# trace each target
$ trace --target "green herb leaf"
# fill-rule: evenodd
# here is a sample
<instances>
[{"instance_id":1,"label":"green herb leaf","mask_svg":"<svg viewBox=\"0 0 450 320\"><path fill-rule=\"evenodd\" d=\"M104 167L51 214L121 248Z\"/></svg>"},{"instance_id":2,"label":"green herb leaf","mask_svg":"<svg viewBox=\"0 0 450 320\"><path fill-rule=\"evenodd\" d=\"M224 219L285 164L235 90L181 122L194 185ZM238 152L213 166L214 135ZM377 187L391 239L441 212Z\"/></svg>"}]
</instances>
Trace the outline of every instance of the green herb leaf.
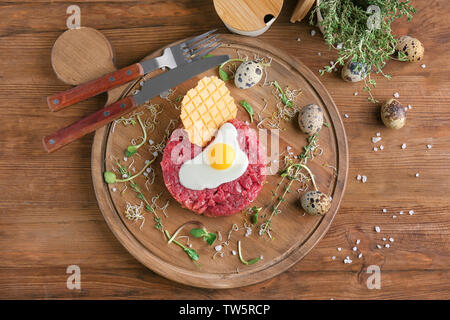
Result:
<instances>
[{"instance_id":1,"label":"green herb leaf","mask_svg":"<svg viewBox=\"0 0 450 320\"><path fill-rule=\"evenodd\" d=\"M202 59L207 58L209 58L215 56L211 54L207 54L203 56Z\"/></svg>"},{"instance_id":2,"label":"green herb leaf","mask_svg":"<svg viewBox=\"0 0 450 320\"><path fill-rule=\"evenodd\" d=\"M183 248L183 249L193 261L195 261L199 260L199 255L194 249L188 248L184 247L186 248Z\"/></svg>"},{"instance_id":3,"label":"green herb leaf","mask_svg":"<svg viewBox=\"0 0 450 320\"><path fill-rule=\"evenodd\" d=\"M219 75L222 80L226 82L227 81L229 80L229 77L226 71L225 71L221 68L219 68Z\"/></svg>"},{"instance_id":4,"label":"green herb leaf","mask_svg":"<svg viewBox=\"0 0 450 320\"><path fill-rule=\"evenodd\" d=\"M250 122L253 122L253 119L254 111L252 107L247 101L243 100L241 101L240 102L241 106L246 110L250 117Z\"/></svg>"},{"instance_id":5,"label":"green herb leaf","mask_svg":"<svg viewBox=\"0 0 450 320\"><path fill-rule=\"evenodd\" d=\"M203 240L207 242L210 245L212 245L215 241L217 237L218 236L214 233L208 233L208 235L205 235L203 238Z\"/></svg>"},{"instance_id":6,"label":"green herb leaf","mask_svg":"<svg viewBox=\"0 0 450 320\"><path fill-rule=\"evenodd\" d=\"M136 146L132 145L130 146L128 146L126 151L125 153L127 157L131 157L132 156L137 152L138 148Z\"/></svg>"},{"instance_id":7,"label":"green herb leaf","mask_svg":"<svg viewBox=\"0 0 450 320\"><path fill-rule=\"evenodd\" d=\"M207 235L207 232L204 230L200 228L194 228L190 230L190 234L194 237L197 238L199 238L203 236Z\"/></svg>"},{"instance_id":8,"label":"green herb leaf","mask_svg":"<svg viewBox=\"0 0 450 320\"><path fill-rule=\"evenodd\" d=\"M252 259L245 264L250 265L251 265L261 260L260 259L259 257L257 258Z\"/></svg>"},{"instance_id":9,"label":"green herb leaf","mask_svg":"<svg viewBox=\"0 0 450 320\"><path fill-rule=\"evenodd\" d=\"M252 224L257 224L258 222L258 213L256 213L252 215Z\"/></svg>"},{"instance_id":10,"label":"green herb leaf","mask_svg":"<svg viewBox=\"0 0 450 320\"><path fill-rule=\"evenodd\" d=\"M104 179L106 183L110 184L115 183L117 179L115 173L109 171L105 171L107 172L104 172Z\"/></svg>"}]
</instances>

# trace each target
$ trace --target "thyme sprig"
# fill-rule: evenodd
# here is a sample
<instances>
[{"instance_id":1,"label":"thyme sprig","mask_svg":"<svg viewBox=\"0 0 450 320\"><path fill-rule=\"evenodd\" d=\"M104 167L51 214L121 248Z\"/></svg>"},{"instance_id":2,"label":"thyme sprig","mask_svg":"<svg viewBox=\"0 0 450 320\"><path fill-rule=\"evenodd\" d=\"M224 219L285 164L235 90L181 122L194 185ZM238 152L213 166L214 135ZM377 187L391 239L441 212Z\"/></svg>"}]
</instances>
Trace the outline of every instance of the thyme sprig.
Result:
<instances>
[{"instance_id":1,"label":"thyme sprig","mask_svg":"<svg viewBox=\"0 0 450 320\"><path fill-rule=\"evenodd\" d=\"M151 204L150 204L145 196L142 192L142 190L138 184L134 181L132 180L131 179L130 184L131 189L137 193L137 197L142 200L145 204L144 209L145 207L145 210L153 214L155 223L155 228L158 230L163 231L164 225L163 227L162 220L158 215Z\"/></svg>"},{"instance_id":2,"label":"thyme sprig","mask_svg":"<svg viewBox=\"0 0 450 320\"><path fill-rule=\"evenodd\" d=\"M338 48L338 59L330 66L326 66L321 70L321 74L333 71L338 64L343 66L349 60L357 63L356 72L366 68L368 75L373 71L389 78L391 77L381 71L394 54L397 41L392 32L391 25L393 21L405 15L409 22L417 10L411 5L409 0L322 0L319 5L312 12L309 23L314 24L314 17L319 9L323 19L321 26L324 31L324 40L331 47ZM364 90L369 93L368 101L375 101L370 91L375 85L375 80L369 78L365 83ZM367 8L372 4L380 9L379 20L375 19L374 13ZM396 60L405 60L401 53ZM367 27L371 23L372 27Z\"/></svg>"},{"instance_id":3,"label":"thyme sprig","mask_svg":"<svg viewBox=\"0 0 450 320\"><path fill-rule=\"evenodd\" d=\"M271 230L271 226L273 217L278 215L281 212L279 208L282 203L286 201L286 195L291 192L291 188L293 183L298 180L298 177L303 168L306 170L311 178L311 180L315 189L318 190L314 177L310 169L306 166L308 159L312 159L314 150L317 146L318 142L318 133L308 137L307 140L308 144L303 148L303 152L297 156L300 162L289 162L286 168L279 173L282 179L277 186L283 185L282 184L286 178L288 181L281 196L278 196L276 204L272 208L272 210L270 215L264 222L260 227L260 235L268 234L270 238L272 238L269 232ZM273 192L273 196L276 197L276 192Z\"/></svg>"}]
</instances>

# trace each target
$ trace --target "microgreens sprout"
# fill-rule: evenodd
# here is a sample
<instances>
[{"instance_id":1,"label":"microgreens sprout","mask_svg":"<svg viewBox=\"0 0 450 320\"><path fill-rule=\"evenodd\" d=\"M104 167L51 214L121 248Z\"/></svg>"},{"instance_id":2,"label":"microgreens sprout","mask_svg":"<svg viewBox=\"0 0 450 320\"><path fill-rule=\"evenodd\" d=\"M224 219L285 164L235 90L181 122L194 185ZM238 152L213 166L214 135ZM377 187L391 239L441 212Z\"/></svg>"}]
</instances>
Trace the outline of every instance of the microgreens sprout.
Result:
<instances>
[{"instance_id":1,"label":"microgreens sprout","mask_svg":"<svg viewBox=\"0 0 450 320\"><path fill-rule=\"evenodd\" d=\"M219 66L219 76L222 80L226 82L227 81L233 79L233 76L230 76L224 69L225 65L226 65L231 62L246 62L248 58L248 56L246 56L245 59L241 58L236 58L230 59L226 61ZM260 58L257 62L261 67L265 67L270 66L270 63L264 63Z\"/></svg>"},{"instance_id":2,"label":"microgreens sprout","mask_svg":"<svg viewBox=\"0 0 450 320\"><path fill-rule=\"evenodd\" d=\"M260 257L252 259L248 261L245 260L242 255L241 245L241 241L238 241L238 252L239 258L242 263L247 265L251 265L259 261L260 259Z\"/></svg>"},{"instance_id":3,"label":"microgreens sprout","mask_svg":"<svg viewBox=\"0 0 450 320\"><path fill-rule=\"evenodd\" d=\"M212 245L215 241L217 237L218 236L214 233L210 233L205 229L207 228L195 228L190 230L190 234L195 238L201 238L210 245Z\"/></svg>"},{"instance_id":4,"label":"microgreens sprout","mask_svg":"<svg viewBox=\"0 0 450 320\"><path fill-rule=\"evenodd\" d=\"M147 133L144 125L141 120L139 115L137 115L137 118L140 125L142 129L143 133L143 138L142 142L137 145L132 145L128 146L126 151L125 152L126 156L129 157L133 156L142 145L146 142L147 138Z\"/></svg>"},{"instance_id":5,"label":"microgreens sprout","mask_svg":"<svg viewBox=\"0 0 450 320\"><path fill-rule=\"evenodd\" d=\"M258 213L263 209L260 207L253 206L253 207L249 209L249 211L252 215L251 218L252 224L256 225L258 221Z\"/></svg>"},{"instance_id":6,"label":"microgreens sprout","mask_svg":"<svg viewBox=\"0 0 450 320\"><path fill-rule=\"evenodd\" d=\"M121 179L117 179L117 178L114 172L109 171L105 171L104 174L104 179L106 183L110 184L118 182L126 182L132 180L140 175L145 171L148 166L154 162L155 158L154 158L145 164L145 165L139 172L132 176L130 176L127 170L122 166L118 163L119 168L119 172L123 175L127 175L127 178ZM125 172L122 171L125 170Z\"/></svg>"},{"instance_id":7,"label":"microgreens sprout","mask_svg":"<svg viewBox=\"0 0 450 320\"><path fill-rule=\"evenodd\" d=\"M250 122L253 122L253 119L254 111L252 107L247 101L243 100L241 100L240 103L242 107L246 110L250 117Z\"/></svg>"},{"instance_id":8,"label":"microgreens sprout","mask_svg":"<svg viewBox=\"0 0 450 320\"><path fill-rule=\"evenodd\" d=\"M284 105L288 106L289 107L293 107L293 105L292 101L288 99L285 93L278 83L276 82L278 81L273 81L273 85L276 87L280 94L281 95L280 98Z\"/></svg>"},{"instance_id":9,"label":"microgreens sprout","mask_svg":"<svg viewBox=\"0 0 450 320\"><path fill-rule=\"evenodd\" d=\"M184 251L194 263L199 260L199 254L193 249L185 246L176 240L173 239L173 237L171 237L169 232L166 230L164 230L164 232L166 236L169 240L172 239L171 241L181 247ZM168 243L170 243L169 241Z\"/></svg>"}]
</instances>

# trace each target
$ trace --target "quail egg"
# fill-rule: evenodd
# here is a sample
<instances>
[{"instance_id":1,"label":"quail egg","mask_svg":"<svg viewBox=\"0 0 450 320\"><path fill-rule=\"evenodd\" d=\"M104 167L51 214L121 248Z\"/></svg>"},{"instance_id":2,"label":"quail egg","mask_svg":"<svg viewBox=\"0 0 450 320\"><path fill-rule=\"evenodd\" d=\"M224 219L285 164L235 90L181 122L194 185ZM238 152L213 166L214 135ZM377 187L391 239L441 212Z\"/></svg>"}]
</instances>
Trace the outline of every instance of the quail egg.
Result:
<instances>
[{"instance_id":1,"label":"quail egg","mask_svg":"<svg viewBox=\"0 0 450 320\"><path fill-rule=\"evenodd\" d=\"M407 61L419 61L423 58L424 54L424 48L422 44L418 39L408 36L401 36L397 41L396 49L398 52L402 52L405 54Z\"/></svg>"},{"instance_id":2,"label":"quail egg","mask_svg":"<svg viewBox=\"0 0 450 320\"><path fill-rule=\"evenodd\" d=\"M319 191L310 191L306 193L301 197L301 206L308 214L313 215L325 215L329 210L331 206L331 202L330 197L323 193Z\"/></svg>"},{"instance_id":3,"label":"quail egg","mask_svg":"<svg viewBox=\"0 0 450 320\"><path fill-rule=\"evenodd\" d=\"M385 126L391 128L396 129L400 129L405 125L406 121L406 113L405 109L398 100L392 98L383 103L381 110L381 118Z\"/></svg>"},{"instance_id":4,"label":"quail egg","mask_svg":"<svg viewBox=\"0 0 450 320\"><path fill-rule=\"evenodd\" d=\"M365 66L356 62L348 61L343 67L341 72L341 76L343 80L350 82L358 82L364 79L367 75L366 69Z\"/></svg>"},{"instance_id":5,"label":"quail egg","mask_svg":"<svg viewBox=\"0 0 450 320\"><path fill-rule=\"evenodd\" d=\"M299 127L305 134L312 135L320 131L323 125L323 111L318 105L314 104L310 104L304 107L303 107L299 114L298 119Z\"/></svg>"},{"instance_id":6,"label":"quail egg","mask_svg":"<svg viewBox=\"0 0 450 320\"><path fill-rule=\"evenodd\" d=\"M234 79L236 86L241 89L247 89L252 87L255 85L262 79L263 69L260 63L256 61L245 61L237 68Z\"/></svg>"}]
</instances>

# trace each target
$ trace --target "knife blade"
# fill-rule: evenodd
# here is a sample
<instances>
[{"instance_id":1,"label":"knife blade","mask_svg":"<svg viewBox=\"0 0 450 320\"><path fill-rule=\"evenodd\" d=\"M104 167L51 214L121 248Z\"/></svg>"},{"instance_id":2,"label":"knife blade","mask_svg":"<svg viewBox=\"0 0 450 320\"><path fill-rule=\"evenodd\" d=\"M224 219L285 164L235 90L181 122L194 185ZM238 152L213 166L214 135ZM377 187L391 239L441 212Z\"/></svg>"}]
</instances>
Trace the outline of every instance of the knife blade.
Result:
<instances>
[{"instance_id":1,"label":"knife blade","mask_svg":"<svg viewBox=\"0 0 450 320\"><path fill-rule=\"evenodd\" d=\"M214 56L202 59L189 63L166 72L145 82L139 93L133 96L129 96L105 107L90 115L85 118L43 138L43 145L47 152L53 152L73 141L97 129L131 111L136 108L141 104L153 98L162 92L172 88L187 80L212 68L223 63L229 59L229 55L222 55L220 56Z\"/></svg>"},{"instance_id":2,"label":"knife blade","mask_svg":"<svg viewBox=\"0 0 450 320\"><path fill-rule=\"evenodd\" d=\"M229 55L222 55L202 59L171 70L148 80L144 83L139 93L133 96L138 106L139 105L149 100L162 92L168 90L200 73L213 67L221 64L229 59Z\"/></svg>"}]
</instances>

